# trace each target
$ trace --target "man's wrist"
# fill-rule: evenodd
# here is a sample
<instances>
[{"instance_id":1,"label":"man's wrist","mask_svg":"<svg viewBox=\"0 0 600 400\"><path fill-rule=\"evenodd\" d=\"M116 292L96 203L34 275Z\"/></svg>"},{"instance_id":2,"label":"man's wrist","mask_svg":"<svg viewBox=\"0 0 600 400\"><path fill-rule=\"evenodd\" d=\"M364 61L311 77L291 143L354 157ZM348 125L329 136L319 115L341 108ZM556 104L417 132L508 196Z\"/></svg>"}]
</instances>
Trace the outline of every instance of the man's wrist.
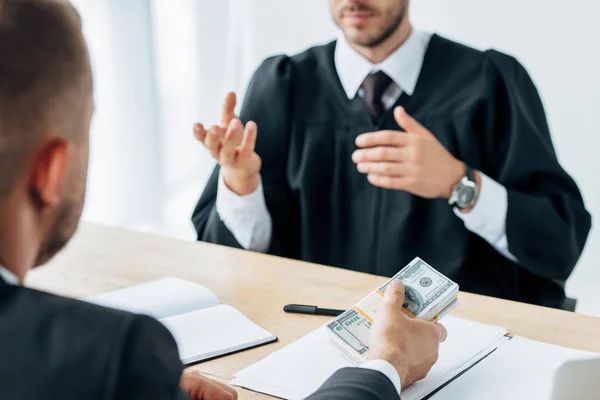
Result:
<instances>
[{"instance_id":1,"label":"man's wrist","mask_svg":"<svg viewBox=\"0 0 600 400\"><path fill-rule=\"evenodd\" d=\"M446 192L442 195L444 199L449 200L455 187L459 184L463 177L466 175L467 171L466 165L462 162L458 160L453 160L455 161L454 165L450 169L451 173L449 174L449 178L450 184L447 188Z\"/></svg>"},{"instance_id":2,"label":"man's wrist","mask_svg":"<svg viewBox=\"0 0 600 400\"><path fill-rule=\"evenodd\" d=\"M477 203L481 190L481 178L480 174L478 170L474 170L475 182L477 186L477 196L472 206L469 207L464 209L459 209L458 211L464 214L468 214L475 206Z\"/></svg>"},{"instance_id":3,"label":"man's wrist","mask_svg":"<svg viewBox=\"0 0 600 400\"><path fill-rule=\"evenodd\" d=\"M258 173L247 176L241 176L240 174L231 171L227 169L223 169L223 180L227 188L239 196L244 196L255 192L259 185L260 179L260 174Z\"/></svg>"},{"instance_id":4,"label":"man's wrist","mask_svg":"<svg viewBox=\"0 0 600 400\"><path fill-rule=\"evenodd\" d=\"M383 359L379 359L371 359L362 364L362 365L359 367L378 371L385 375L392 383L396 389L399 395L401 391L402 379L399 373L395 367L388 361Z\"/></svg>"}]
</instances>

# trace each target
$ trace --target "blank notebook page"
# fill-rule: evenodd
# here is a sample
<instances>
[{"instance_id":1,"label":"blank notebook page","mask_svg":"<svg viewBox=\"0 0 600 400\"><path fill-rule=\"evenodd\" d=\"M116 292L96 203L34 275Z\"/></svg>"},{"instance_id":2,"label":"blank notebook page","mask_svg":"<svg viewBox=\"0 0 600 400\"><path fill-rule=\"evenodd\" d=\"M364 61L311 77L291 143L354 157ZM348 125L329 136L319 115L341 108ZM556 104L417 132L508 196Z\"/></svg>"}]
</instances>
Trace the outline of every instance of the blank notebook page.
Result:
<instances>
[{"instance_id":1,"label":"blank notebook page","mask_svg":"<svg viewBox=\"0 0 600 400\"><path fill-rule=\"evenodd\" d=\"M160 320L174 336L178 345L181 359L186 364L211 358L275 340L274 336L251 321L235 308L225 305L220 305L215 307L196 311Z\"/></svg>"},{"instance_id":2,"label":"blank notebook page","mask_svg":"<svg viewBox=\"0 0 600 400\"><path fill-rule=\"evenodd\" d=\"M158 319L172 316L203 308L212 307L220 303L215 294L205 287L199 284L175 277L167 277L103 294L82 299L89 302L104 306L152 316Z\"/></svg>"}]
</instances>

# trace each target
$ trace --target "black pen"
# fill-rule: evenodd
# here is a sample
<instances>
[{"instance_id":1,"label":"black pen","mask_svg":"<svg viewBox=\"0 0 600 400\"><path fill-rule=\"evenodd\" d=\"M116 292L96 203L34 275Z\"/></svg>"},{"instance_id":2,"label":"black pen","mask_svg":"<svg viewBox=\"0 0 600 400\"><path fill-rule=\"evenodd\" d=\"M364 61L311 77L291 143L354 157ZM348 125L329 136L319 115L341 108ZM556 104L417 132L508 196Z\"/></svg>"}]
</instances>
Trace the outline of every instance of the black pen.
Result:
<instances>
[{"instance_id":1,"label":"black pen","mask_svg":"<svg viewBox=\"0 0 600 400\"><path fill-rule=\"evenodd\" d=\"M345 310L330 309L324 308L320 308L316 306L306 305L290 304L284 306L283 311L291 313L308 314L315 315L334 316L338 316L342 314Z\"/></svg>"}]
</instances>

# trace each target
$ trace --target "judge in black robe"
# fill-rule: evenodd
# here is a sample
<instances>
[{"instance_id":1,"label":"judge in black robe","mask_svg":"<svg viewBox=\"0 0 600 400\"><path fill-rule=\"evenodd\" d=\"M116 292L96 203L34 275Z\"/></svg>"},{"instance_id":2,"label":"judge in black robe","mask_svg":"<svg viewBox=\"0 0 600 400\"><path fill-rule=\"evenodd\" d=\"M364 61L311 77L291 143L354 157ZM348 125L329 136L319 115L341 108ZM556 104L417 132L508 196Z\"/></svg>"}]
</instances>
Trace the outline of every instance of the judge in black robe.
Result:
<instances>
[{"instance_id":1,"label":"judge in black robe","mask_svg":"<svg viewBox=\"0 0 600 400\"><path fill-rule=\"evenodd\" d=\"M454 157L503 185L507 192L506 234L509 250L516 262L501 254L483 238L468 230L445 199L426 199L401 190L390 190L374 186L358 171L352 159L358 134L381 130L401 130L393 115L393 106L374 122L359 95L349 100L340 83L334 60L336 42L314 47L296 56L275 56L264 61L251 80L240 115L241 122L256 121L258 128L256 152L262 159L261 177L266 205L272 220L272 236L267 253L391 277L417 255L460 284L461 290L552 307L563 307L565 300L564 286L582 251L592 222L575 182L558 163L542 104L536 89L525 69L513 58L493 50L481 52L433 34L427 48L414 93L403 93L396 102L431 132ZM199 240L237 247L242 247L217 214L216 204L219 170L217 165L192 215Z\"/></svg>"}]
</instances>

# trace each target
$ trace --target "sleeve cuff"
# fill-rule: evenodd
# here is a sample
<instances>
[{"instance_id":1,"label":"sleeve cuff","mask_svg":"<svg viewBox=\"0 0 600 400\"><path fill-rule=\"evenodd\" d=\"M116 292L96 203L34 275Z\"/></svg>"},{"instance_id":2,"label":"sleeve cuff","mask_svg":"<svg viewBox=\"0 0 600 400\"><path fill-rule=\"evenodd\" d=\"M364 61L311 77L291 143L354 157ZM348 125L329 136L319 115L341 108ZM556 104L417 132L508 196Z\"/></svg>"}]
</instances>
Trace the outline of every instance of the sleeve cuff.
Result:
<instances>
[{"instance_id":1,"label":"sleeve cuff","mask_svg":"<svg viewBox=\"0 0 600 400\"><path fill-rule=\"evenodd\" d=\"M262 182L260 179L257 189L248 195L240 196L230 190L224 182L222 169L219 174L217 195L216 202L216 209L221 220L234 236L238 242L244 249L258 251L266 251L270 241L270 235L271 223L270 216L266 207L263 190Z\"/></svg>"},{"instance_id":2,"label":"sleeve cuff","mask_svg":"<svg viewBox=\"0 0 600 400\"><path fill-rule=\"evenodd\" d=\"M400 396L401 390L401 383L399 375L396 369L387 361L378 359L366 361L359 367L362 368L374 370L378 371L382 373L391 381Z\"/></svg>"},{"instance_id":3,"label":"sleeve cuff","mask_svg":"<svg viewBox=\"0 0 600 400\"><path fill-rule=\"evenodd\" d=\"M481 172L479 172L481 183L477 202L473 208L469 213L463 213L454 207L454 212L464 223L467 229L483 238L502 254L511 260L516 262L516 258L508 251L508 243L506 233L506 220L508 204L507 191L505 187Z\"/></svg>"}]
</instances>

